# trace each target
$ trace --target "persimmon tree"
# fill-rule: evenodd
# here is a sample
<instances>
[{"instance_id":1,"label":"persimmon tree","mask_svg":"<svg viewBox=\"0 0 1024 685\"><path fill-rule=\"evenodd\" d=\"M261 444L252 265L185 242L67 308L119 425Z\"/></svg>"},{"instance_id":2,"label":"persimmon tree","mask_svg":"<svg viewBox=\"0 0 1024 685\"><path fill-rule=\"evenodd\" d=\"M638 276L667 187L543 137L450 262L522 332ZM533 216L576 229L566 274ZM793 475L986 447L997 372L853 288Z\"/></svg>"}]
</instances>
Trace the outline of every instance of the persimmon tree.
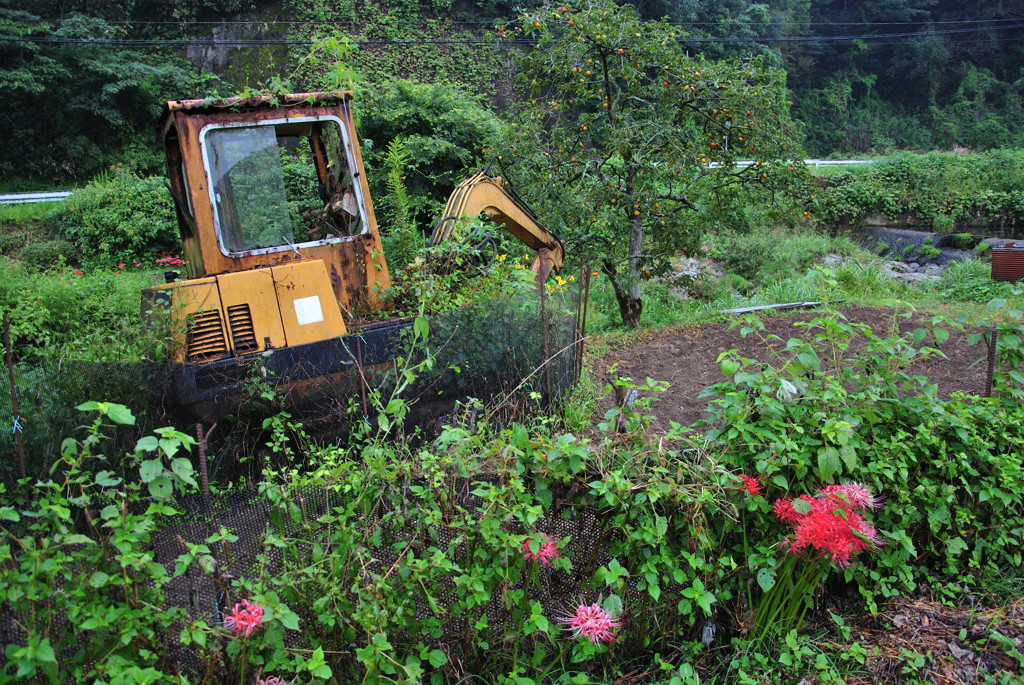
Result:
<instances>
[{"instance_id":1,"label":"persimmon tree","mask_svg":"<svg viewBox=\"0 0 1024 685\"><path fill-rule=\"evenodd\" d=\"M805 170L789 161L802 156L789 119L784 72L766 68L758 57L748 60L708 60L689 54L681 31L664 21L643 22L631 6L618 7L612 0L585 0L576 6L546 6L497 29L499 37L526 46L518 58L522 95L511 116L513 124L499 144L502 165L545 222L563 236L573 253L591 261L611 280L624 324L638 327L642 312L641 280L668 271L671 258L700 244L702 206L728 188L730 197L756 192L762 199L787 190ZM749 166L735 163L739 160L753 160Z\"/></svg>"}]
</instances>

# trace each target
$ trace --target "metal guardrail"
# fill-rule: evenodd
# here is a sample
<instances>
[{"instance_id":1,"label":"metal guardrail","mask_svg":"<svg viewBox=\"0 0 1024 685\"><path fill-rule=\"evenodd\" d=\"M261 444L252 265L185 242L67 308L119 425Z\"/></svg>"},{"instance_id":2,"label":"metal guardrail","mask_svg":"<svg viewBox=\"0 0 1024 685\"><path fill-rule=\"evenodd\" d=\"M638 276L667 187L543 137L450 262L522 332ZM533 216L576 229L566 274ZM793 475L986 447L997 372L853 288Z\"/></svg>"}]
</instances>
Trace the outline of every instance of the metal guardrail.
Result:
<instances>
[{"instance_id":1,"label":"metal guardrail","mask_svg":"<svg viewBox=\"0 0 1024 685\"><path fill-rule=\"evenodd\" d=\"M61 201L71 195L73 191L42 191L38 192L30 192L20 193L0 194L0 204L14 204L44 202Z\"/></svg>"},{"instance_id":2,"label":"metal guardrail","mask_svg":"<svg viewBox=\"0 0 1024 685\"><path fill-rule=\"evenodd\" d=\"M44 191L36 192L0 194L0 204L12 204L59 201L63 200L72 194L72 191ZM816 168L834 166L853 165L870 163L876 160L864 159L838 160L828 159L804 159L805 164ZM754 164L754 160L736 160L735 166L744 168ZM719 168L721 163L709 163L708 168Z\"/></svg>"},{"instance_id":3,"label":"metal guardrail","mask_svg":"<svg viewBox=\"0 0 1024 685\"><path fill-rule=\"evenodd\" d=\"M803 163L808 166L812 166L816 168L834 166L854 165L871 163L875 161L870 159L846 159L842 160L828 159L804 159ZM755 164L754 160L736 160L735 166L741 168L745 168ZM710 168L718 168L723 164L714 162L707 165Z\"/></svg>"}]
</instances>

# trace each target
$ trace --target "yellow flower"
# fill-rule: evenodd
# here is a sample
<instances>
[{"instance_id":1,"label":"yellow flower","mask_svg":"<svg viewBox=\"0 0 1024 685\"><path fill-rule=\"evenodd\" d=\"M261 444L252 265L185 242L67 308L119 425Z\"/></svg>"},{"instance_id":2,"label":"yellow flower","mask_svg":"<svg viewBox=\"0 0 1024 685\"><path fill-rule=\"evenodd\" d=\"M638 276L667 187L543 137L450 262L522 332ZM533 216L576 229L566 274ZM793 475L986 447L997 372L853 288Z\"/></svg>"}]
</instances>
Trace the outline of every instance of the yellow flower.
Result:
<instances>
[{"instance_id":1,"label":"yellow flower","mask_svg":"<svg viewBox=\"0 0 1024 685\"><path fill-rule=\"evenodd\" d=\"M502 262L504 262L506 259L508 255L506 254L501 254L497 256L497 259Z\"/></svg>"}]
</instances>

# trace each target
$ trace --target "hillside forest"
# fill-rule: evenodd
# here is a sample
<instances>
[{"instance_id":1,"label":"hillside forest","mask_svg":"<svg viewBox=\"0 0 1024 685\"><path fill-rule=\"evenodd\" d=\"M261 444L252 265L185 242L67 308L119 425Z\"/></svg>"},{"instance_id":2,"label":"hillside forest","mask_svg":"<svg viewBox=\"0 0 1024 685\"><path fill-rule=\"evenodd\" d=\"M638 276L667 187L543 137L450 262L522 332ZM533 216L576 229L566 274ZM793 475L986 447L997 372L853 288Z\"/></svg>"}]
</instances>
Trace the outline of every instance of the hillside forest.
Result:
<instances>
[{"instance_id":1,"label":"hillside forest","mask_svg":"<svg viewBox=\"0 0 1024 685\"><path fill-rule=\"evenodd\" d=\"M333 45L345 52L348 83L364 90L387 86L399 78L482 94L485 107L498 112L516 98L514 54L530 41L500 41L496 29L521 12L539 8L537 0L516 5L498 0L406 0L357 2L353 0L116 0L0 0L0 83L6 99L0 118L5 131L17 131L19 144L0 149L0 180L11 189L81 183L121 161L147 174L162 167L154 126L163 100L233 94L269 88L303 90L326 87L331 71L316 55L316 46ZM641 19L668 18L689 56L761 58L766 67L784 70L796 135L806 156L859 156L906 150L986 150L1024 145L1024 74L1022 70L1024 0L957 2L950 0L706 0L634 0Z\"/></svg>"}]
</instances>

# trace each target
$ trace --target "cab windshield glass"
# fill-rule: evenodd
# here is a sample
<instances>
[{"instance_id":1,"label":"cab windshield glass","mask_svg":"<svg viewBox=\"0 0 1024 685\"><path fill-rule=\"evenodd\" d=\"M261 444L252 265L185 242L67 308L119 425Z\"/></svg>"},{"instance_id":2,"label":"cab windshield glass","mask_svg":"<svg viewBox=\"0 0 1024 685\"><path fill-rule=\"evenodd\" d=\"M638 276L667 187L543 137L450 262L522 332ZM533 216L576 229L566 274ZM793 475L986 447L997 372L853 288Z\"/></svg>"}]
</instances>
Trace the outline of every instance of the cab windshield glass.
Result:
<instances>
[{"instance_id":1,"label":"cab windshield glass","mask_svg":"<svg viewBox=\"0 0 1024 685\"><path fill-rule=\"evenodd\" d=\"M336 121L323 121L217 128L205 132L204 145L221 244L228 253L268 248L287 248L309 242L357 235L364 230L365 222L359 187L353 181L340 127Z\"/></svg>"}]
</instances>

